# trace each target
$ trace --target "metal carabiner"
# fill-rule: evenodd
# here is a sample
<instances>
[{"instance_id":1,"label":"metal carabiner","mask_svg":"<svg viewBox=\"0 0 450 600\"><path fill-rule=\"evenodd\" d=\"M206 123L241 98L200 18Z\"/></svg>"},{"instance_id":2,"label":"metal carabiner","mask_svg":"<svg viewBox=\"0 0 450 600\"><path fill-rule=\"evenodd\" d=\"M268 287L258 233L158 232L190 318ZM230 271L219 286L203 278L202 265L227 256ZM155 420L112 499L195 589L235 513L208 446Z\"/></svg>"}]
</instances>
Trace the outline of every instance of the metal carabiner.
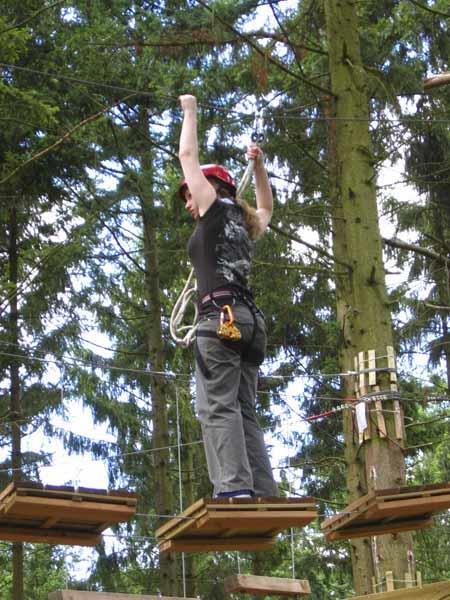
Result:
<instances>
[{"instance_id":1,"label":"metal carabiner","mask_svg":"<svg viewBox=\"0 0 450 600\"><path fill-rule=\"evenodd\" d=\"M264 123L264 109L262 108L258 111L257 109L255 112L255 116L253 126L253 131L251 135L251 141L255 143L261 143L265 141L265 136L263 131Z\"/></svg>"},{"instance_id":2,"label":"metal carabiner","mask_svg":"<svg viewBox=\"0 0 450 600\"><path fill-rule=\"evenodd\" d=\"M234 317L231 306L227 304L221 307L220 320L219 325L216 332L219 338L234 341L238 341L241 339L242 335L238 327L234 323ZM225 322L225 316L229 319Z\"/></svg>"}]
</instances>

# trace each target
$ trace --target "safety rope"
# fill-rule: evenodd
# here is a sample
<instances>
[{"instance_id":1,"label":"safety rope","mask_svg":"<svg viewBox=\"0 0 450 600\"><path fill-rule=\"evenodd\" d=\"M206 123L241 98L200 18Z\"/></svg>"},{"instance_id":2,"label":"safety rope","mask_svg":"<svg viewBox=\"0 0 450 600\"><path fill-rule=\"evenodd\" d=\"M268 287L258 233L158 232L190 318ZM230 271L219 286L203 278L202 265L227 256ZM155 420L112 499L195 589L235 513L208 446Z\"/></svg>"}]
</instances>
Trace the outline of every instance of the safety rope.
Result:
<instances>
[{"instance_id":1,"label":"safety rope","mask_svg":"<svg viewBox=\"0 0 450 600\"><path fill-rule=\"evenodd\" d=\"M192 267L185 285L173 308L170 318L169 326L172 339L182 347L187 348L194 340L198 323L198 309L195 297L197 293L197 286L194 277L194 270ZM262 143L265 137L263 129L264 123L264 109L256 109L255 114L251 139L253 143ZM255 159L249 159L247 167L241 180L237 187L236 194L238 200L252 180L255 163ZM190 325L183 325L183 321L188 307L191 301L194 307L194 319Z\"/></svg>"}]
</instances>

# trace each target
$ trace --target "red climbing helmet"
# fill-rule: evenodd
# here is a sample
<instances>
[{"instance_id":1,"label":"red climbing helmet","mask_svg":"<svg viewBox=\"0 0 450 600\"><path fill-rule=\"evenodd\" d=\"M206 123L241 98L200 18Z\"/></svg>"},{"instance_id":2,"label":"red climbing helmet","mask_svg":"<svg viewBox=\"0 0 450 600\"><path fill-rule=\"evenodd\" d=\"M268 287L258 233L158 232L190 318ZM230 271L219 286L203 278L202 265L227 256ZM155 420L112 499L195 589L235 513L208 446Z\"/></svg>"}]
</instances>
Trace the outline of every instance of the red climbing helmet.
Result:
<instances>
[{"instance_id":1,"label":"red climbing helmet","mask_svg":"<svg viewBox=\"0 0 450 600\"><path fill-rule=\"evenodd\" d=\"M231 188L234 193L236 192L236 185L234 180L229 171L220 165L214 164L209 164L205 165L201 165L201 169L205 177L214 177L224 183ZM184 200L184 193L187 183L185 179L183 179L179 187L179 193L180 197Z\"/></svg>"}]
</instances>

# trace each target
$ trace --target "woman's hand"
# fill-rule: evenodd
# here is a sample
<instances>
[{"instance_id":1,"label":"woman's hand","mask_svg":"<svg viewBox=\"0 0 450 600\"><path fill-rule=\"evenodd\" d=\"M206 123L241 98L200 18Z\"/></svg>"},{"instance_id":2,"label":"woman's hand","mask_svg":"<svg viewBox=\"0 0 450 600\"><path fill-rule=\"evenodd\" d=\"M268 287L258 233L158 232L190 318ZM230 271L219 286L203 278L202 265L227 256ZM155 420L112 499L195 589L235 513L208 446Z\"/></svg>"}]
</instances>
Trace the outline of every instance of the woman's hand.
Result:
<instances>
[{"instance_id":1,"label":"woman's hand","mask_svg":"<svg viewBox=\"0 0 450 600\"><path fill-rule=\"evenodd\" d=\"M182 110L185 111L191 110L196 111L197 109L197 101L195 96L187 94L183 95L180 95L179 98Z\"/></svg>"},{"instance_id":2,"label":"woman's hand","mask_svg":"<svg viewBox=\"0 0 450 600\"><path fill-rule=\"evenodd\" d=\"M255 165L258 164L263 164L263 160L264 154L262 150L258 145L254 144L250 144L247 149L247 158L250 160L255 160Z\"/></svg>"}]
</instances>

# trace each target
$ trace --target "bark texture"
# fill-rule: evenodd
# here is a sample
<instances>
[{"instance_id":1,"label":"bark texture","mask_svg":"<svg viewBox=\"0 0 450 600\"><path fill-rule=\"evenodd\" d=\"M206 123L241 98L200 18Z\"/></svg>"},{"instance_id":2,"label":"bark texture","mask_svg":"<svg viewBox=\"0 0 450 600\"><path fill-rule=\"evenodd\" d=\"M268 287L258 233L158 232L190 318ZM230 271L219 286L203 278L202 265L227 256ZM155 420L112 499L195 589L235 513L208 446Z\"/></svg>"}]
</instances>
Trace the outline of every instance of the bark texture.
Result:
<instances>
[{"instance_id":1,"label":"bark texture","mask_svg":"<svg viewBox=\"0 0 450 600\"><path fill-rule=\"evenodd\" d=\"M388 346L393 346L390 310L386 292L381 239L378 222L374 166L369 135L369 115L365 73L361 59L356 2L349 0L324 0L325 4L332 96L328 103L330 122L330 143L329 147L331 191L333 210L333 248L336 261L339 265L336 271L337 312L341 335L340 346L340 364L343 371L354 371L354 359L359 353L374 349L379 360L376 366L388 367L387 362L382 364ZM360 444L351 411L345 411L344 431L348 469L347 482L349 503L372 489L390 488L405 484L405 465L402 440L397 439L392 405L391 401L383 403L387 437L380 437L377 427L371 427L371 438ZM352 540L351 544L355 591L359 596L372 592L372 576L381 584L387 570L393 570L395 579L402 580L411 563L412 542L410 534L385 535L370 539ZM377 373L377 382L382 390L390 390L389 372ZM345 397L354 397L354 379L348 376L343 383ZM346 269L342 269L342 262L348 265Z\"/></svg>"}]
</instances>

